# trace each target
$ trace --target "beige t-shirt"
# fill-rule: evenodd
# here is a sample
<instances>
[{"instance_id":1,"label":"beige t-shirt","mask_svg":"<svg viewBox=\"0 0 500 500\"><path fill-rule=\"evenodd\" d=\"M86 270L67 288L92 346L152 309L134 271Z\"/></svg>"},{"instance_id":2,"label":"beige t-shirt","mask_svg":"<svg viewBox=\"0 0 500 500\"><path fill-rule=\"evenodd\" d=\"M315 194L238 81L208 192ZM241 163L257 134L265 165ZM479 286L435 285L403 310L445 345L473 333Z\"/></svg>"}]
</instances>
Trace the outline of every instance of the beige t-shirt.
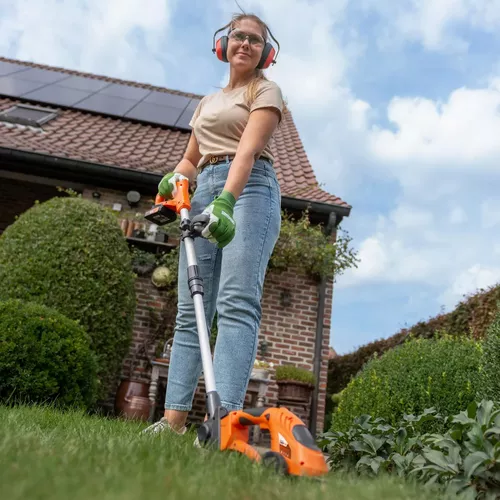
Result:
<instances>
[{"instance_id":1,"label":"beige t-shirt","mask_svg":"<svg viewBox=\"0 0 500 500\"><path fill-rule=\"evenodd\" d=\"M281 116L284 105L281 91L278 85L272 81L262 80L259 84L255 98L249 107L246 102L246 92L248 85L228 91L221 90L215 93L203 97L196 109L190 122L191 127L197 140L202 157L198 165L202 165L212 156L235 155L239 142L249 118L250 113L256 109L264 107L273 107L279 110ZM260 154L274 160L271 152L272 138Z\"/></svg>"}]
</instances>

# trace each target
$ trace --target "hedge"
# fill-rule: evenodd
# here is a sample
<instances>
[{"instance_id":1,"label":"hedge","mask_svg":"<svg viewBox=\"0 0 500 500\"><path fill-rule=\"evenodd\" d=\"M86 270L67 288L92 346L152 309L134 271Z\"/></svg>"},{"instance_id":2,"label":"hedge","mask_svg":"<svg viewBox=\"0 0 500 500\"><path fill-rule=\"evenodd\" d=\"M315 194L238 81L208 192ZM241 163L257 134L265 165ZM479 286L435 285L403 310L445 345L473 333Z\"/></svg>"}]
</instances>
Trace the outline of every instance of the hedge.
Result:
<instances>
[{"instance_id":1,"label":"hedge","mask_svg":"<svg viewBox=\"0 0 500 500\"><path fill-rule=\"evenodd\" d=\"M464 337L452 337L448 335L441 335L431 339L414 339L387 352L379 358L372 359L349 384L342 393L338 406L332 416L332 429L337 431L347 429L358 416L366 414L376 418L384 418L393 425L405 414L415 414L423 412L427 408L435 408L438 413L449 415L457 413L467 408L468 404L474 400L481 381L481 360L482 350L480 342Z\"/></svg>"},{"instance_id":2,"label":"hedge","mask_svg":"<svg viewBox=\"0 0 500 500\"><path fill-rule=\"evenodd\" d=\"M90 334L92 350L97 354L99 380L101 385L100 396L104 397L108 394L111 384L118 377L122 363L130 344L135 307L135 276L132 269L129 248L115 216L95 202L73 197L57 197L41 204L36 203L3 232L0 238L0 299L16 298L45 305L78 322Z\"/></svg>"},{"instance_id":3,"label":"hedge","mask_svg":"<svg viewBox=\"0 0 500 500\"><path fill-rule=\"evenodd\" d=\"M488 327L492 322L498 310L498 302L500 298L500 285L486 289L482 289L470 295L460 302L455 309L446 314L440 314L426 321L420 321L410 328L406 328L387 338L374 341L359 348L355 351L329 360L327 387L328 398L344 389L350 381L374 355L380 356L384 353L403 343L409 338L413 337L422 338L431 338L439 331L445 331L454 336L467 336L477 339L484 339Z\"/></svg>"},{"instance_id":4,"label":"hedge","mask_svg":"<svg viewBox=\"0 0 500 500\"><path fill-rule=\"evenodd\" d=\"M68 407L89 408L95 403L97 392L97 366L95 355L90 348L90 338L82 327L58 312L45 306L11 299L0 303L0 400L3 404L11 402L54 404L59 407Z\"/></svg>"},{"instance_id":5,"label":"hedge","mask_svg":"<svg viewBox=\"0 0 500 500\"><path fill-rule=\"evenodd\" d=\"M500 403L500 310L494 320L487 329L486 337L483 344L482 371L482 382L478 394L478 398L482 398L495 401Z\"/></svg>"}]
</instances>

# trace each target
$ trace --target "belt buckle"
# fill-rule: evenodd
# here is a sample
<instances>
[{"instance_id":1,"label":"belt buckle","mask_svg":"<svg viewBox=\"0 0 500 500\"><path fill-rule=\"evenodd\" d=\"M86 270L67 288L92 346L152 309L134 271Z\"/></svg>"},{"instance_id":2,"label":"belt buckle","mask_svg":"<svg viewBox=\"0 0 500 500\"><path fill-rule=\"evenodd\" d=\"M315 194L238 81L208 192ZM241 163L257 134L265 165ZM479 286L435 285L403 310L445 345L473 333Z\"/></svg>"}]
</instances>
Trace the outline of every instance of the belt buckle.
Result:
<instances>
[{"instance_id":1,"label":"belt buckle","mask_svg":"<svg viewBox=\"0 0 500 500\"><path fill-rule=\"evenodd\" d=\"M212 157L211 157L209 161L210 164L214 164L218 162L218 157L216 156Z\"/></svg>"}]
</instances>

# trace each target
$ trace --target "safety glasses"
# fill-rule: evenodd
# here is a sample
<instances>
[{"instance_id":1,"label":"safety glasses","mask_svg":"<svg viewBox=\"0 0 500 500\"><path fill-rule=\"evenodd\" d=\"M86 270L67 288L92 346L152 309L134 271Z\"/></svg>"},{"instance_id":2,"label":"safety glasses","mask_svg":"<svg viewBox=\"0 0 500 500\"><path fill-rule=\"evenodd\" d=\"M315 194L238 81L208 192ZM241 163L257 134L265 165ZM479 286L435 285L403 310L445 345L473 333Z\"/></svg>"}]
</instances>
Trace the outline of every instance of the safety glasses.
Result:
<instances>
[{"instance_id":1,"label":"safety glasses","mask_svg":"<svg viewBox=\"0 0 500 500\"><path fill-rule=\"evenodd\" d=\"M239 29L235 29L229 32L229 39L230 39L239 43L243 43L248 38L249 43L255 47L259 47L263 46L265 42L262 36L252 33L247 33Z\"/></svg>"}]
</instances>

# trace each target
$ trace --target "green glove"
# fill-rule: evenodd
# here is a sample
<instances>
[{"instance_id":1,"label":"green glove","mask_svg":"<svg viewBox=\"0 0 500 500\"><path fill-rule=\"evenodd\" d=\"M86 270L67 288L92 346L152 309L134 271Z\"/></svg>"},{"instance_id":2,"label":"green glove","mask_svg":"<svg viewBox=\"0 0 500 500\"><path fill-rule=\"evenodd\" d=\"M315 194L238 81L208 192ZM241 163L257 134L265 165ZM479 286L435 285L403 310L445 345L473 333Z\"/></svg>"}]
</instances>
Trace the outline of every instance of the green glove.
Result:
<instances>
[{"instance_id":1,"label":"green glove","mask_svg":"<svg viewBox=\"0 0 500 500\"><path fill-rule=\"evenodd\" d=\"M175 172L170 172L163 177L158 186L158 193L165 198L168 199L175 198L177 190L176 183L181 180L187 180L187 177L179 173Z\"/></svg>"},{"instance_id":2,"label":"green glove","mask_svg":"<svg viewBox=\"0 0 500 500\"><path fill-rule=\"evenodd\" d=\"M202 236L215 243L220 249L227 245L233 238L235 234L235 222L233 218L233 211L236 201L234 197L229 191L223 190L221 194L210 204L204 210L202 214L209 215L210 219L207 225L202 232Z\"/></svg>"}]
</instances>

